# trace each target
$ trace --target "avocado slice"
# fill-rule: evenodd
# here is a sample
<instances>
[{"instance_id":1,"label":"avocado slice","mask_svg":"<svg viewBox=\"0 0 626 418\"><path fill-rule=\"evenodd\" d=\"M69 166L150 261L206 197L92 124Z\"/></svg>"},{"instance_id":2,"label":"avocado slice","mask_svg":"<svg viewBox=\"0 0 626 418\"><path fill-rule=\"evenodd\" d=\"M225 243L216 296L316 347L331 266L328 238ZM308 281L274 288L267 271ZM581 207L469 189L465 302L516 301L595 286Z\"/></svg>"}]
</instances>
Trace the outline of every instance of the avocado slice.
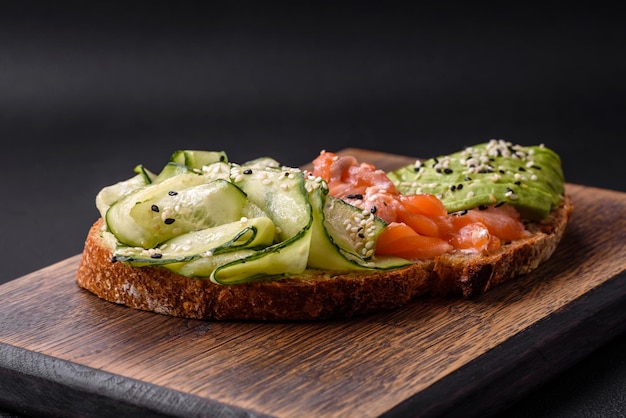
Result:
<instances>
[{"instance_id":1,"label":"avocado slice","mask_svg":"<svg viewBox=\"0 0 626 418\"><path fill-rule=\"evenodd\" d=\"M448 155L444 155L404 166L387 174L402 194L432 193L440 198L449 213L506 203L515 207L523 218L534 221L544 219L560 202L564 193L564 177L559 156L552 150L542 145L525 146L515 145L505 140L491 140Z\"/></svg>"}]
</instances>

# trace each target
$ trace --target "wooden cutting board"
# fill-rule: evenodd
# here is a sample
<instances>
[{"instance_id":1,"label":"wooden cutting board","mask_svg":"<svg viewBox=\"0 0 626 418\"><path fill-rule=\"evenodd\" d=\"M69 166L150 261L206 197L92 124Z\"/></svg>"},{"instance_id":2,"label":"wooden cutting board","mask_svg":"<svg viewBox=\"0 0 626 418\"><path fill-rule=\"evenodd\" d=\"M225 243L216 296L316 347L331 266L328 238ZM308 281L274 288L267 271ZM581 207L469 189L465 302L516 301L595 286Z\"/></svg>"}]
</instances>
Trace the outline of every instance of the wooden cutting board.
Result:
<instances>
[{"instance_id":1,"label":"wooden cutting board","mask_svg":"<svg viewBox=\"0 0 626 418\"><path fill-rule=\"evenodd\" d=\"M554 256L534 273L497 287L475 301L426 297L396 311L347 320L302 323L218 322L181 319L135 310L106 302L77 287L74 281L78 255L0 286L0 405L67 416L136 414L194 416L303 416L362 417L386 415L473 416L496 411L626 329L626 193L567 184L575 206L572 222ZM351 148L353 154L384 169L395 168L414 159Z\"/></svg>"}]
</instances>

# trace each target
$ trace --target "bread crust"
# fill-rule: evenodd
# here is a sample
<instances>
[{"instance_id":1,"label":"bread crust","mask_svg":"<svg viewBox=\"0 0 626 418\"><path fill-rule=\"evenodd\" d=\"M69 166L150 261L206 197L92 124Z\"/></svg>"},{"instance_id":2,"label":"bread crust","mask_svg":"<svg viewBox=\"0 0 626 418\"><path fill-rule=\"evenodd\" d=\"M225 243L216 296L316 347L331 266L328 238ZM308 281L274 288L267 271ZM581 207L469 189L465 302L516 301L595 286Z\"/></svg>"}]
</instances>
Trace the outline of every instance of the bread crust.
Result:
<instances>
[{"instance_id":1,"label":"bread crust","mask_svg":"<svg viewBox=\"0 0 626 418\"><path fill-rule=\"evenodd\" d=\"M406 267L385 271L372 270L344 273L309 269L302 275L260 282L232 285L219 285L203 279L185 277L158 267L135 268L120 262L111 262L113 254L100 235L105 223L99 218L90 228L76 275L77 285L105 300L137 309L173 316L197 319L278 321L291 320L324 320L336 318L347 318L400 307L420 296L433 295L459 295L466 298L473 298L502 283L533 270L550 257L561 239L569 221L573 207L570 197L566 196L559 207L545 221L526 225L532 236L503 245L497 252L487 255L462 253L458 252L442 255L432 260L420 261Z\"/></svg>"}]
</instances>

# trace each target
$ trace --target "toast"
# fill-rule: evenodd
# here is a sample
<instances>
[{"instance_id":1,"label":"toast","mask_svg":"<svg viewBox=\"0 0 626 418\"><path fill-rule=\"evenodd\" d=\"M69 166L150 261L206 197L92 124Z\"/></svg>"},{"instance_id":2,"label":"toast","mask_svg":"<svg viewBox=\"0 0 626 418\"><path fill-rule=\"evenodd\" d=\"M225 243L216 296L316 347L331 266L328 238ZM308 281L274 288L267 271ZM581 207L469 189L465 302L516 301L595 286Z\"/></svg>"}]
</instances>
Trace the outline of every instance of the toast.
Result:
<instances>
[{"instance_id":1,"label":"toast","mask_svg":"<svg viewBox=\"0 0 626 418\"><path fill-rule=\"evenodd\" d=\"M526 228L531 234L527 237L506 243L498 250L487 255L455 251L390 270L363 270L339 273L330 271L309 269L298 275L241 284L222 285L203 279L186 277L158 267L135 267L119 262L112 262L113 250L101 236L106 224L100 217L89 230L76 278L78 285L105 300L137 309L173 316L197 319L282 321L287 320L324 320L336 318L345 318L398 308L422 296L435 295L451 295L473 298L500 284L532 271L551 256L561 239L568 224L573 207L570 197L566 195L545 220L526 223Z\"/></svg>"}]
</instances>

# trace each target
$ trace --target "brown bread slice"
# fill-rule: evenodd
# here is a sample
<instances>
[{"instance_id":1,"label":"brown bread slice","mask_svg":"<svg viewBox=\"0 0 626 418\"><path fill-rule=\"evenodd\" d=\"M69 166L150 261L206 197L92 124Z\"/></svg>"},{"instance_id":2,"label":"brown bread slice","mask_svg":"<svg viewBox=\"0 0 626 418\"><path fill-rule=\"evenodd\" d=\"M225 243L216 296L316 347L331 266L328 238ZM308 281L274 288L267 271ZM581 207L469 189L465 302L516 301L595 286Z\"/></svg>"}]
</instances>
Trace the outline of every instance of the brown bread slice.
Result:
<instances>
[{"instance_id":1,"label":"brown bread slice","mask_svg":"<svg viewBox=\"0 0 626 418\"><path fill-rule=\"evenodd\" d=\"M270 281L235 285L218 285L207 280L184 277L161 268L152 267L134 268L119 262L112 263L112 251L100 236L104 224L102 219L97 220L90 229L76 276L78 285L105 300L133 308L174 316L198 319L229 320L316 320L351 317L401 307L421 295L459 295L467 298L476 297L494 286L531 271L551 256L561 239L569 221L573 207L570 198L566 197L560 206L544 222L526 225L532 236L505 245L497 252L486 256L477 254L453 253L444 255L432 260L421 261L404 268L387 271L372 271L343 273L315 270L311 270L299 276Z\"/></svg>"}]
</instances>

